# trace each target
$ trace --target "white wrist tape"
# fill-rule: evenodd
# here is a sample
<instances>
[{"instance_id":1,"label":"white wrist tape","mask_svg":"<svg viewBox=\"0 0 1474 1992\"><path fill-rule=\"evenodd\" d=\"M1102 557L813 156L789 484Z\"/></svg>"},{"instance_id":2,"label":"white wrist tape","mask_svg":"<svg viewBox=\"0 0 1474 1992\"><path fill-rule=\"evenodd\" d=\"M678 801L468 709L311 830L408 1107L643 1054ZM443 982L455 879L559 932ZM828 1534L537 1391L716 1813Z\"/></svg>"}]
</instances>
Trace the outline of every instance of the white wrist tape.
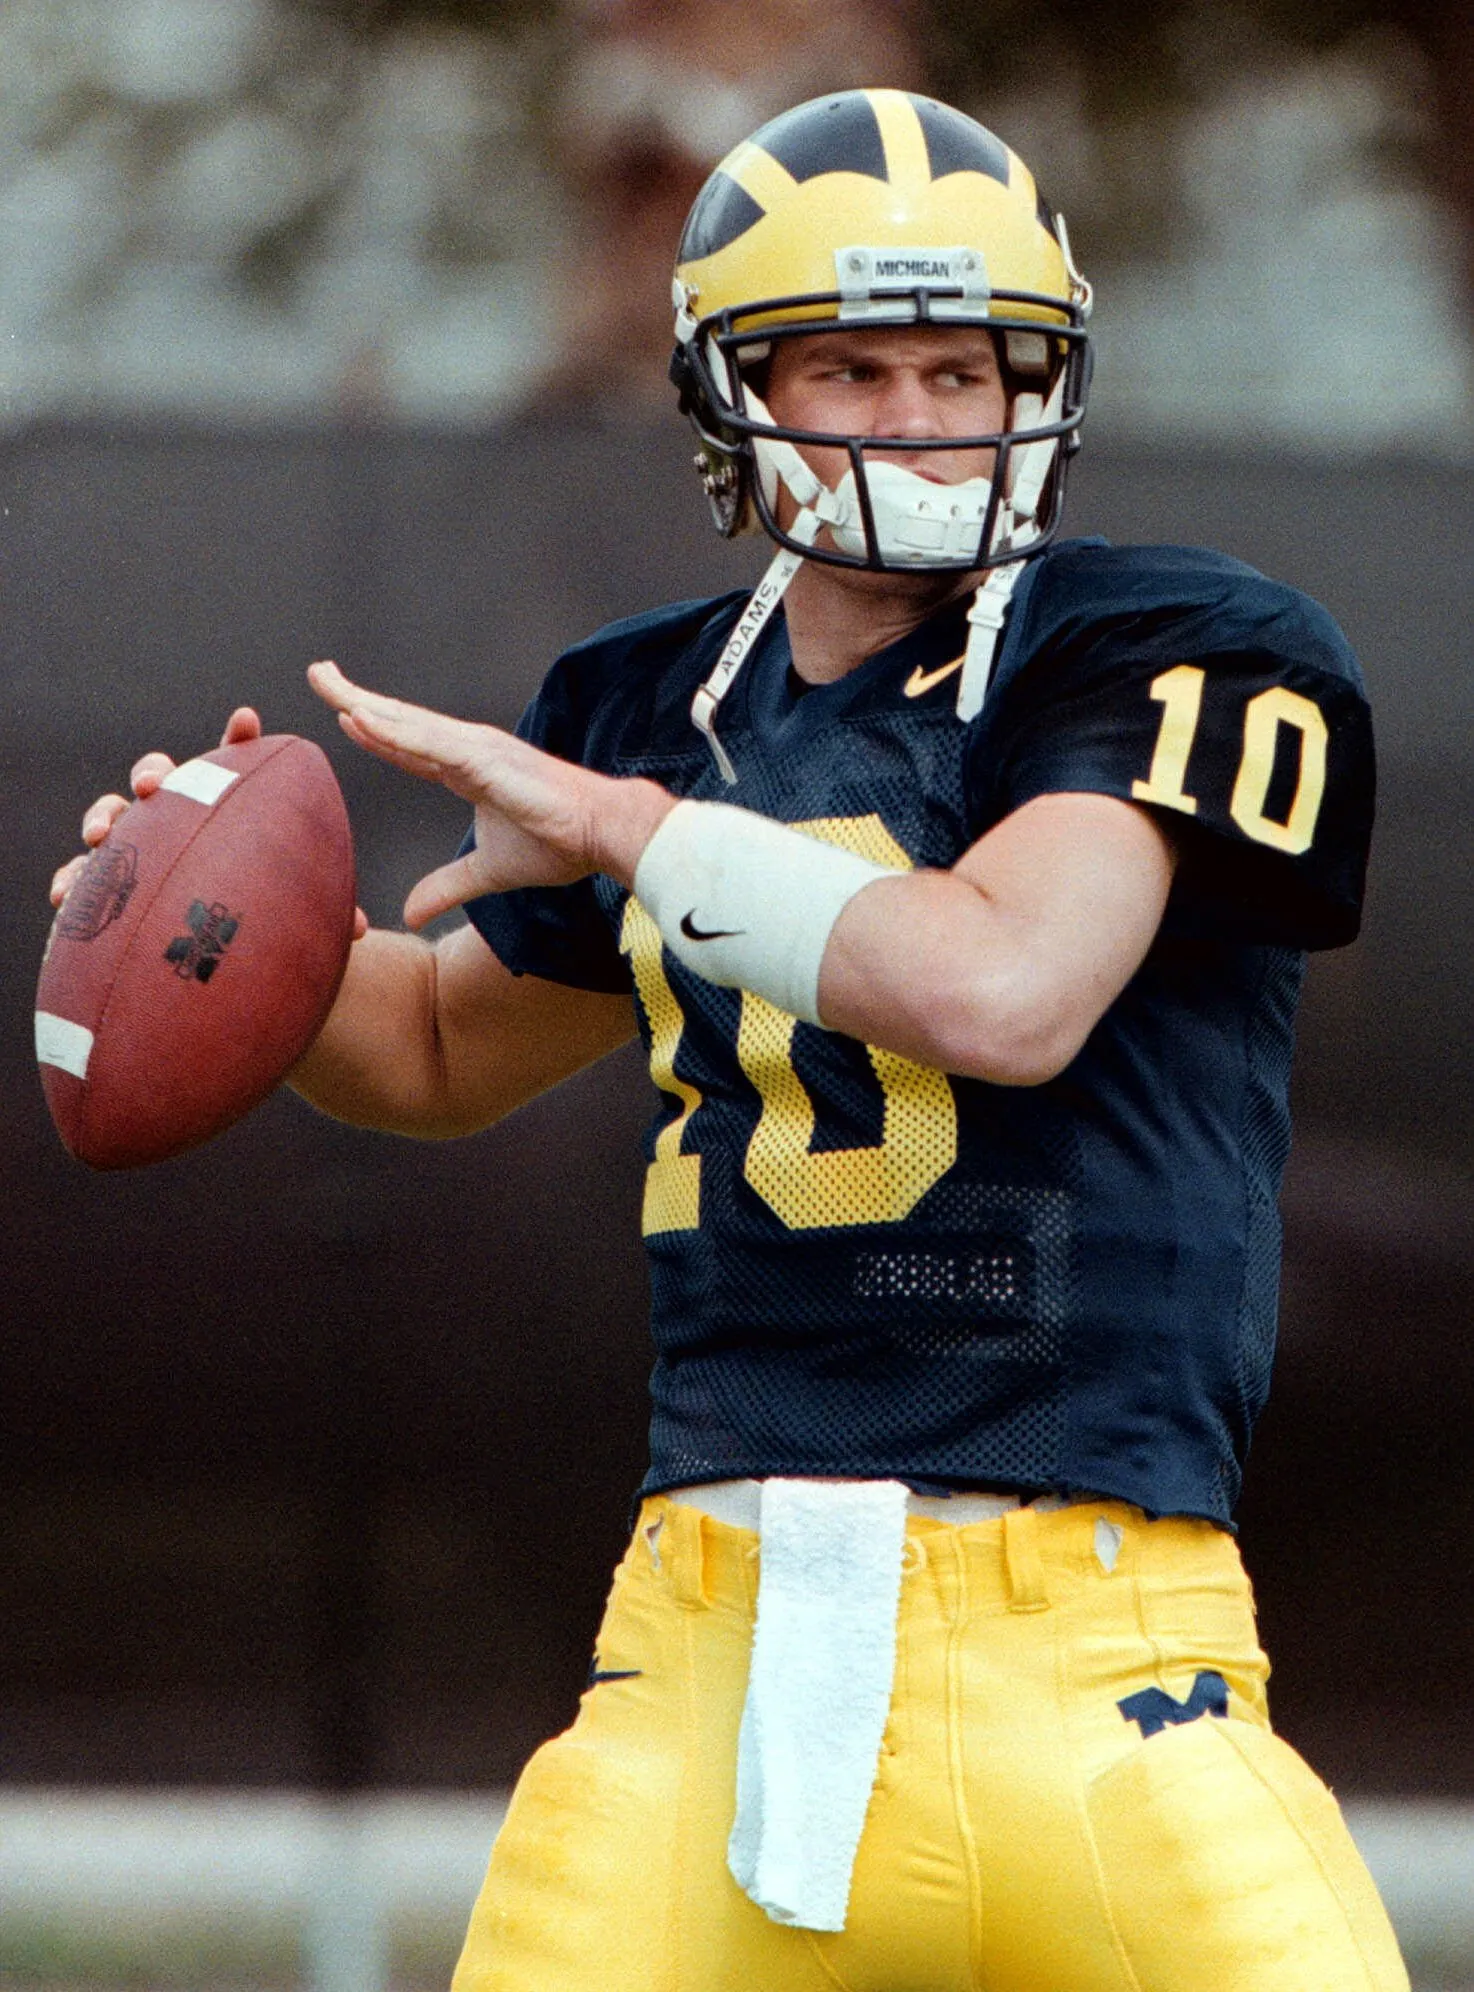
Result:
<instances>
[{"instance_id":1,"label":"white wrist tape","mask_svg":"<svg viewBox=\"0 0 1474 1992\"><path fill-rule=\"evenodd\" d=\"M637 864L634 892L656 922L664 942L679 961L715 985L747 989L802 1020L817 1024L820 963L832 928L849 899L875 879L897 875L891 870L743 808L719 802L680 801L651 839Z\"/></svg>"}]
</instances>

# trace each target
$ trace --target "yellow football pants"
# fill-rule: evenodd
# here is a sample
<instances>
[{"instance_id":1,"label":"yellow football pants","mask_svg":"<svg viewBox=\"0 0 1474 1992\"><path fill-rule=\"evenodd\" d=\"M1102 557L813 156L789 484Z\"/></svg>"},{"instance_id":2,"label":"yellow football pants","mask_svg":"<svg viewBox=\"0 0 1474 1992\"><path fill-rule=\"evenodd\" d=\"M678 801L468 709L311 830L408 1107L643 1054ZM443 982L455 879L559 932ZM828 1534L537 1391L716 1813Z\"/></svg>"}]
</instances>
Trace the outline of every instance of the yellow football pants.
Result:
<instances>
[{"instance_id":1,"label":"yellow football pants","mask_svg":"<svg viewBox=\"0 0 1474 1992\"><path fill-rule=\"evenodd\" d=\"M615 1581L597 1649L597 1674L572 1728L536 1753L518 1784L471 1924L454 1992L1126 1992L1389 1992L1408 1983L1386 1915L1328 1791L1269 1727L1251 1597L1233 1539L1204 1522L1147 1519L1126 1504L1097 1502L961 1526L910 1518L893 1702L842 1934L817 1934L775 1924L740 1891L726 1869L738 1725L746 1684L757 1576L757 1538L680 1504L649 1500ZM1104 1567L1112 1539L1101 1519L1124 1532L1113 1568Z\"/></svg>"}]
</instances>

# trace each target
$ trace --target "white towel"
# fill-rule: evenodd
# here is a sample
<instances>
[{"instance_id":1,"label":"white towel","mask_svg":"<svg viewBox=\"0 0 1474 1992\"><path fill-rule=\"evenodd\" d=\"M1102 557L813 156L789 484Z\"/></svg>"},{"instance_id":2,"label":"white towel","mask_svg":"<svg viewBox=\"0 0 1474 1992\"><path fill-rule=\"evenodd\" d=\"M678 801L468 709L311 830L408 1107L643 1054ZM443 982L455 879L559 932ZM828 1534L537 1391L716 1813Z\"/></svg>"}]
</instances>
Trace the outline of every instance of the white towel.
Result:
<instances>
[{"instance_id":1,"label":"white towel","mask_svg":"<svg viewBox=\"0 0 1474 1992\"><path fill-rule=\"evenodd\" d=\"M906 1523L906 1488L896 1481L853 1482L769 1479L762 1484L760 1581L750 1674L738 1745L736 1814L728 1846L728 1866L741 1887L776 1921L828 1932L844 1928L852 1868L874 1783L894 1681L897 1619Z\"/></svg>"}]
</instances>

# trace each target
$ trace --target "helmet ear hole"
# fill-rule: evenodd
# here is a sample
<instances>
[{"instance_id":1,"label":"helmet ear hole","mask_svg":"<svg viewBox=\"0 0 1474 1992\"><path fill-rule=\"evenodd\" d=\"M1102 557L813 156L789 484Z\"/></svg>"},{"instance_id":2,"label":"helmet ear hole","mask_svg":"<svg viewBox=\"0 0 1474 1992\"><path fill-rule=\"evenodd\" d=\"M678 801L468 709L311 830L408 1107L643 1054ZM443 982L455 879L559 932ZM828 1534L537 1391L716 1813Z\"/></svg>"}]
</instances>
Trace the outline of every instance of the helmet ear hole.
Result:
<instances>
[{"instance_id":1,"label":"helmet ear hole","mask_svg":"<svg viewBox=\"0 0 1474 1992\"><path fill-rule=\"evenodd\" d=\"M679 412L684 415L690 414L696 402L699 389L688 346L678 342L671 353L668 371L669 379L678 392Z\"/></svg>"},{"instance_id":2,"label":"helmet ear hole","mask_svg":"<svg viewBox=\"0 0 1474 1992\"><path fill-rule=\"evenodd\" d=\"M718 531L726 539L756 529L757 522L750 496L748 466L740 454L715 447L711 439L705 439L694 460Z\"/></svg>"}]
</instances>

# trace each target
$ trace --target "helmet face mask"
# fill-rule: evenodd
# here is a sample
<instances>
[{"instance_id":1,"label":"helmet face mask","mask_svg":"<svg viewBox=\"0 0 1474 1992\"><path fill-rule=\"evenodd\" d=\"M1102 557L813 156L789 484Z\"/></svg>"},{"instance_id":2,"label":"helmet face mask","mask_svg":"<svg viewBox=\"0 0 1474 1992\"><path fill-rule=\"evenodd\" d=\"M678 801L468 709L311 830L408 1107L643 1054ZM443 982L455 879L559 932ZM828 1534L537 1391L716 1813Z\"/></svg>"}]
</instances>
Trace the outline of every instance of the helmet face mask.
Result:
<instances>
[{"instance_id":1,"label":"helmet face mask","mask_svg":"<svg viewBox=\"0 0 1474 1992\"><path fill-rule=\"evenodd\" d=\"M764 368L776 342L855 329L838 318L762 328L759 335L702 323L687 352L689 412L703 443L701 466L719 529L729 536L756 524L776 541L819 561L883 571L913 571L918 568L972 570L1039 550L1057 528L1065 491L1061 457L1077 447L1088 378L1088 349L1082 329L1043 335L1025 320L932 320L924 293L911 326L972 324L989 335L1000 352L1010 426L965 434L906 436L796 427L776 421L752 376ZM796 499L791 458L780 446L792 451L840 453L848 466L833 490L838 503L820 502L821 539L796 538L780 516L779 492L784 484ZM1002 531L1021 471L1037 450L1051 458L1028 532ZM893 460L898 456L935 456L940 484L917 476ZM948 476L962 459L987 458L985 475ZM911 531L885 530L885 518L897 524L904 504ZM903 478L918 486L906 502L898 489ZM1009 346L1019 350L1025 366L1008 365ZM1051 398L1057 398L1057 413L1045 419Z\"/></svg>"},{"instance_id":2,"label":"helmet face mask","mask_svg":"<svg viewBox=\"0 0 1474 1992\"><path fill-rule=\"evenodd\" d=\"M782 545L826 563L884 571L975 570L1039 551L1059 526L1066 460L1078 445L1089 380L1088 287L1075 271L1062 226L1038 197L1027 167L980 126L941 105L897 91L872 90L815 101L772 121L719 166L691 210L673 286L677 340L671 374L702 445L698 462L719 530L728 535L757 526ZM893 436L783 426L765 405L766 372L779 343L826 334L930 329L985 331L997 355L1007 398L1006 425L973 435ZM940 483L894 461L938 452L941 475L970 455L984 473ZM848 468L830 485L817 478L802 451L836 452Z\"/></svg>"}]
</instances>

